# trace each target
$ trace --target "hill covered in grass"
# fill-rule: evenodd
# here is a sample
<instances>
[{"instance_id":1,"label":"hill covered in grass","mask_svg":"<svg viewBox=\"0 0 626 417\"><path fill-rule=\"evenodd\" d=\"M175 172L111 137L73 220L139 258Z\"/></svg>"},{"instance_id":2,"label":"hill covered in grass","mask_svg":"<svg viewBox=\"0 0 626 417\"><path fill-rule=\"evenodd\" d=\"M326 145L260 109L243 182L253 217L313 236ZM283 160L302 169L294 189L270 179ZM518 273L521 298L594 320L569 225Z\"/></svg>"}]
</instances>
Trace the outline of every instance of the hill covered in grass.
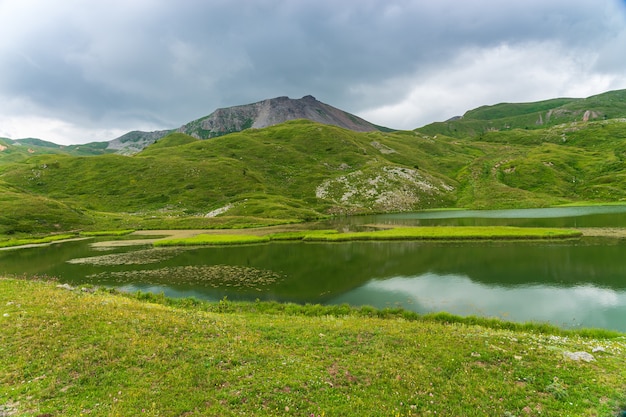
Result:
<instances>
[{"instance_id":1,"label":"hill covered in grass","mask_svg":"<svg viewBox=\"0 0 626 417\"><path fill-rule=\"evenodd\" d=\"M427 133L423 130L387 132L377 131L359 132L308 120L295 120L260 129L250 129L202 141L182 133L172 133L132 156L113 154L82 156L57 153L19 155L0 162L0 188L6 191L0 201L0 234L29 233L91 228L202 228L229 225L260 225L311 220L333 215L412 211L435 208L506 208L539 207L582 202L601 203L626 201L626 120L611 115L622 115L622 92L613 92L584 100L560 99L537 103L486 107L469 112L473 122L492 123L505 117L524 117L558 107L583 116L581 120L529 129L524 128L488 129L478 134L446 136L446 132ZM601 117L584 119L584 108L603 113Z\"/></svg>"},{"instance_id":2,"label":"hill covered in grass","mask_svg":"<svg viewBox=\"0 0 626 417\"><path fill-rule=\"evenodd\" d=\"M585 98L560 98L528 103L504 103L488 106L484 106L468 111L462 116L443 122L435 122L415 130L430 135L441 134L458 138L479 136L488 132L516 130L516 129L531 130L542 129L566 123L626 118L626 90L616 90Z\"/></svg>"},{"instance_id":3,"label":"hill covered in grass","mask_svg":"<svg viewBox=\"0 0 626 417\"><path fill-rule=\"evenodd\" d=\"M413 133L389 134L380 132L358 133L336 127L300 120L262 129L253 129L209 140L202 141L183 134L172 134L133 156L105 155L94 157L76 157L65 155L49 155L35 156L23 162L0 167L0 181L29 196L45 197L69 206L97 212L130 213L146 216L156 213L167 213L173 216L206 216L218 212L223 216L246 216L295 220L313 219L334 213L359 213L377 211L399 211L453 205L456 182L449 176L470 160L470 154L463 145L455 145L447 141L436 143ZM441 158L433 159L432 152L439 154Z\"/></svg>"},{"instance_id":4,"label":"hill covered in grass","mask_svg":"<svg viewBox=\"0 0 626 417\"><path fill-rule=\"evenodd\" d=\"M64 146L38 139L28 138L30 139L19 139L15 140L4 138L0 138L0 165L7 163L22 161L35 155L52 154L61 154L77 156L82 156L99 155L114 152L111 150L107 150L107 143L93 143L81 145L76 145Z\"/></svg>"}]
</instances>

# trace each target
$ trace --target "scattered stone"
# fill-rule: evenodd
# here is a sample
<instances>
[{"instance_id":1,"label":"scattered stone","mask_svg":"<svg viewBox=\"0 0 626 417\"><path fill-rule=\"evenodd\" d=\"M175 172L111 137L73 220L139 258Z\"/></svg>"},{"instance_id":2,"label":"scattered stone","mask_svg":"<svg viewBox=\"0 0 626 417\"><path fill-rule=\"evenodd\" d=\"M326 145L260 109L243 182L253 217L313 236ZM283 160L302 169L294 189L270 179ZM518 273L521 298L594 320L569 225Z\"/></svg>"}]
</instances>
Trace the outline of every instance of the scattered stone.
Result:
<instances>
[{"instance_id":1,"label":"scattered stone","mask_svg":"<svg viewBox=\"0 0 626 417\"><path fill-rule=\"evenodd\" d=\"M4 404L0 404L0 417L8 417L13 416L17 414L17 407L19 404L19 402L13 402L9 401L9 402Z\"/></svg>"},{"instance_id":2,"label":"scattered stone","mask_svg":"<svg viewBox=\"0 0 626 417\"><path fill-rule=\"evenodd\" d=\"M580 361L589 362L595 361L595 360L594 356L589 353L581 351L575 352L564 351L563 354L566 358L576 361Z\"/></svg>"},{"instance_id":3,"label":"scattered stone","mask_svg":"<svg viewBox=\"0 0 626 417\"><path fill-rule=\"evenodd\" d=\"M59 288L64 289L71 291L74 290L74 287L70 286L70 285L66 283L64 284L60 284L55 287Z\"/></svg>"},{"instance_id":4,"label":"scattered stone","mask_svg":"<svg viewBox=\"0 0 626 417\"><path fill-rule=\"evenodd\" d=\"M205 215L206 218L212 218L224 213L231 209L233 206L233 204L227 204L227 205L214 210L210 212Z\"/></svg>"},{"instance_id":5,"label":"scattered stone","mask_svg":"<svg viewBox=\"0 0 626 417\"><path fill-rule=\"evenodd\" d=\"M606 351L604 347L600 346L599 346L592 348L592 353L600 352L604 352Z\"/></svg>"}]
</instances>

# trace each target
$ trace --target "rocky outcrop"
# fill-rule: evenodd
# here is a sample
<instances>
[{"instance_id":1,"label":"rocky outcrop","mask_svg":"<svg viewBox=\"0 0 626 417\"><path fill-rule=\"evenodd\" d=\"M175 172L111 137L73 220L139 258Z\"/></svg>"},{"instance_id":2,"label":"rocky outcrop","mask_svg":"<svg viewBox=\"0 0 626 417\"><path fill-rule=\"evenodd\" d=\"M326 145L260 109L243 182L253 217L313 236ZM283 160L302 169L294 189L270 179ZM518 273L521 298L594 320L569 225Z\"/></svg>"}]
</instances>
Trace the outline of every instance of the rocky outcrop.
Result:
<instances>
[{"instance_id":1,"label":"rocky outcrop","mask_svg":"<svg viewBox=\"0 0 626 417\"><path fill-rule=\"evenodd\" d=\"M298 119L306 119L324 124L337 126L359 132L365 132L379 130L376 126L356 116L316 100L313 96L308 95L300 99L291 99L287 97L278 97L251 104L219 109L208 116L191 122L176 130L201 139L206 139L240 131L249 128L262 128L282 123L286 121Z\"/></svg>"},{"instance_id":2,"label":"rocky outcrop","mask_svg":"<svg viewBox=\"0 0 626 417\"><path fill-rule=\"evenodd\" d=\"M129 155L139 152L147 146L155 142L159 139L171 133L171 130L163 130L161 131L146 132L140 131L133 131L126 134L113 140L108 143L107 149L116 151L120 154Z\"/></svg>"}]
</instances>

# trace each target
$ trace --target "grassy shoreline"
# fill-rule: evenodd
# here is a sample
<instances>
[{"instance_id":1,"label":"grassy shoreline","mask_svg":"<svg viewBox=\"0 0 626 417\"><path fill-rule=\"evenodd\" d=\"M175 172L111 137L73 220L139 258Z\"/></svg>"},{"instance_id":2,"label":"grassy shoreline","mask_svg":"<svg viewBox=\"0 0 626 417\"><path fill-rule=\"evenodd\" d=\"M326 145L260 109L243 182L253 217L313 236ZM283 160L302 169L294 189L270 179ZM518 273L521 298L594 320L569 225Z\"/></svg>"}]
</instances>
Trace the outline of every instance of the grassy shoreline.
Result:
<instances>
[{"instance_id":1,"label":"grassy shoreline","mask_svg":"<svg viewBox=\"0 0 626 417\"><path fill-rule=\"evenodd\" d=\"M511 325L486 319L460 319L453 316L419 317L369 309L352 309L345 307L298 306L267 303L205 303L193 300L174 300L147 294L127 295L114 294L104 291L58 288L55 283L16 279L0 279L0 370L0 410L6 415L34 416L43 415L178 415L193 416L216 415L342 415L401 416L438 415L490 416L515 415L616 415L626 401L626 335L599 332L577 333L540 325ZM593 361L573 360L568 354L581 351L593 356Z\"/></svg>"}]
</instances>

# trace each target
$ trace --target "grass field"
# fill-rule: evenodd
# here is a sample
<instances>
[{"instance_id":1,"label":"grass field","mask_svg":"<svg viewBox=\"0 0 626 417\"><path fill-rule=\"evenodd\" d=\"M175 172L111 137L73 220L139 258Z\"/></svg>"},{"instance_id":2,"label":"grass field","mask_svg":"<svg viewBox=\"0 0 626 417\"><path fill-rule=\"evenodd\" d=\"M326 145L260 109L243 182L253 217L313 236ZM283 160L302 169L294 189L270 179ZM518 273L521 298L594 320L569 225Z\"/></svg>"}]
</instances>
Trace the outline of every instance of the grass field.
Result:
<instances>
[{"instance_id":1,"label":"grass field","mask_svg":"<svg viewBox=\"0 0 626 417\"><path fill-rule=\"evenodd\" d=\"M615 416L626 401L626 338L610 332L566 332L543 325L516 325L488 319L462 319L447 315L421 317L411 313L378 311L370 308L304 306L257 303L237 304L225 300L211 304L190 300L169 300L155 295L123 296L100 291L59 288L54 283L0 278L0 413L4 416L267 416L420 416L431 415L458 416Z\"/></svg>"}]
</instances>

